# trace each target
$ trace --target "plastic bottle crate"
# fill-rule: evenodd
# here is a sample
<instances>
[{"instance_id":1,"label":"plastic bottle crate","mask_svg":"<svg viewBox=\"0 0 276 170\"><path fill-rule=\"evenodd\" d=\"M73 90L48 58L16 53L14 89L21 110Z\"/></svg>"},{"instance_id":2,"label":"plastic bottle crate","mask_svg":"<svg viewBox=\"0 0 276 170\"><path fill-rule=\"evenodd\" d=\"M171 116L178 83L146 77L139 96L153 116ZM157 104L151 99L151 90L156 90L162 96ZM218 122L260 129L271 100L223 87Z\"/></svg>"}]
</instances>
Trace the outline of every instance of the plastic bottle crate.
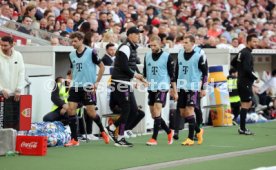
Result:
<instances>
[{"instance_id":1,"label":"plastic bottle crate","mask_svg":"<svg viewBox=\"0 0 276 170\"><path fill-rule=\"evenodd\" d=\"M46 155L47 151L47 137L45 136L17 136L16 141L16 151L17 151L22 155L31 155L42 156Z\"/></svg>"}]
</instances>

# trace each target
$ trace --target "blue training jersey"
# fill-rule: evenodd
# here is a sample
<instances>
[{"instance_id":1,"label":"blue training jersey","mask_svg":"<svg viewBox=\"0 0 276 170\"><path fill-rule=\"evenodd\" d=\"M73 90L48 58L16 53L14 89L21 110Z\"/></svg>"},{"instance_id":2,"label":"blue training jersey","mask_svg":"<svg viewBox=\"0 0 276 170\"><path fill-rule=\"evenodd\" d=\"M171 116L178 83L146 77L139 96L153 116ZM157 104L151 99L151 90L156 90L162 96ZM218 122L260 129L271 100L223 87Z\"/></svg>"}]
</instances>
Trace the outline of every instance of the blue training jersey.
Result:
<instances>
[{"instance_id":1,"label":"blue training jersey","mask_svg":"<svg viewBox=\"0 0 276 170\"><path fill-rule=\"evenodd\" d=\"M80 57L77 56L77 52L75 51L71 52L69 56L72 64L72 87L85 87L90 86L96 82L96 65L92 60L92 49L90 48L86 48L86 49L82 56Z\"/></svg>"},{"instance_id":2,"label":"blue training jersey","mask_svg":"<svg viewBox=\"0 0 276 170\"><path fill-rule=\"evenodd\" d=\"M188 60L187 61L184 57L184 49L181 49L178 54L178 69L177 88L180 89L186 90L199 91L201 88L201 82L202 72L199 70L198 65L200 57L200 50L202 50L198 47L195 47L193 56Z\"/></svg>"},{"instance_id":3,"label":"blue training jersey","mask_svg":"<svg viewBox=\"0 0 276 170\"><path fill-rule=\"evenodd\" d=\"M169 90L170 86L170 79L167 68L167 63L169 59L169 53L165 52L162 53L158 60L154 61L152 57L152 52L148 52L147 54L146 52L146 71L147 81L150 82L150 87L149 85L148 90L154 91L159 90Z\"/></svg>"}]
</instances>

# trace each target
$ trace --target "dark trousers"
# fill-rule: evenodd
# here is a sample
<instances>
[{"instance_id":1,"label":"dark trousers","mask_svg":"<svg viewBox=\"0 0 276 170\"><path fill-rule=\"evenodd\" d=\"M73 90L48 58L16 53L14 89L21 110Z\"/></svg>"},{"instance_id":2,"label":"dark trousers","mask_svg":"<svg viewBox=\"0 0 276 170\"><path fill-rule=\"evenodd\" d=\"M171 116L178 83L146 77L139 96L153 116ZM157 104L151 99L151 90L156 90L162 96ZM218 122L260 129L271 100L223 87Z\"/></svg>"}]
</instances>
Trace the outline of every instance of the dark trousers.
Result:
<instances>
[{"instance_id":1,"label":"dark trousers","mask_svg":"<svg viewBox=\"0 0 276 170\"><path fill-rule=\"evenodd\" d=\"M130 108L130 113L126 122L125 130L131 130L136 127L139 122L144 118L145 114L142 110L136 108L134 108L138 106L136 105L138 104L134 103L131 105L135 107ZM113 98L109 103L110 109L112 110L113 114L117 114L121 115L122 113L122 108L120 108L119 103L118 101Z\"/></svg>"},{"instance_id":2,"label":"dark trousers","mask_svg":"<svg viewBox=\"0 0 276 170\"><path fill-rule=\"evenodd\" d=\"M130 114L126 124L125 130L131 130L136 127L139 122L144 118L145 114L142 110L138 109L136 113Z\"/></svg>"},{"instance_id":3,"label":"dark trousers","mask_svg":"<svg viewBox=\"0 0 276 170\"><path fill-rule=\"evenodd\" d=\"M231 103L231 109L233 116L234 114L234 119L232 120L235 120L235 122L239 114L240 110L240 106L241 106L240 102L234 102L236 103Z\"/></svg>"},{"instance_id":4,"label":"dark trousers","mask_svg":"<svg viewBox=\"0 0 276 170\"><path fill-rule=\"evenodd\" d=\"M60 109L57 109L53 111L48 113L43 117L43 121L45 122L49 122L60 121L65 125L68 125L68 114L66 113L63 115L60 114ZM88 115L86 110L84 110L84 114L86 125L86 129L88 134L91 134L92 132L92 120ZM79 133L81 134L85 134L83 122L82 118L79 118L78 122L79 126Z\"/></svg>"},{"instance_id":5,"label":"dark trousers","mask_svg":"<svg viewBox=\"0 0 276 170\"><path fill-rule=\"evenodd\" d=\"M131 122L135 117L138 111L138 109L135 97L133 92L130 86L120 83L115 82L115 83L111 84L114 89L111 93L110 98L110 108L114 108L116 104L120 110L120 115L119 119L113 124L117 127L122 124L126 125L128 123L126 122ZM129 116L131 120L127 120L129 119Z\"/></svg>"},{"instance_id":6,"label":"dark trousers","mask_svg":"<svg viewBox=\"0 0 276 170\"><path fill-rule=\"evenodd\" d=\"M66 113L63 115L60 114L60 110L62 109L57 109L53 111L48 113L43 117L43 121L45 122L49 122L60 121L65 125L68 125L68 114Z\"/></svg>"}]
</instances>

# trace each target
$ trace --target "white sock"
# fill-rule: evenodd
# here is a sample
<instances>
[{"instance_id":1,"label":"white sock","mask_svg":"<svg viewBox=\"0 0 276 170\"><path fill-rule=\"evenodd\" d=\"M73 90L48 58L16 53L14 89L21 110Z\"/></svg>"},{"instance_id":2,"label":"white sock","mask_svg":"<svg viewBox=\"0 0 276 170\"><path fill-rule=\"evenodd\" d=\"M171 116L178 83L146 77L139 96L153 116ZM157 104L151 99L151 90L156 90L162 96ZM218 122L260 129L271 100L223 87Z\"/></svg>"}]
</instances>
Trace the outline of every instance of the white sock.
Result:
<instances>
[{"instance_id":1,"label":"white sock","mask_svg":"<svg viewBox=\"0 0 276 170\"><path fill-rule=\"evenodd\" d=\"M109 126L110 130L115 131L116 130L116 126L113 124L112 124Z\"/></svg>"},{"instance_id":2,"label":"white sock","mask_svg":"<svg viewBox=\"0 0 276 170\"><path fill-rule=\"evenodd\" d=\"M125 137L122 135L118 135L118 141L122 139L123 138Z\"/></svg>"}]
</instances>

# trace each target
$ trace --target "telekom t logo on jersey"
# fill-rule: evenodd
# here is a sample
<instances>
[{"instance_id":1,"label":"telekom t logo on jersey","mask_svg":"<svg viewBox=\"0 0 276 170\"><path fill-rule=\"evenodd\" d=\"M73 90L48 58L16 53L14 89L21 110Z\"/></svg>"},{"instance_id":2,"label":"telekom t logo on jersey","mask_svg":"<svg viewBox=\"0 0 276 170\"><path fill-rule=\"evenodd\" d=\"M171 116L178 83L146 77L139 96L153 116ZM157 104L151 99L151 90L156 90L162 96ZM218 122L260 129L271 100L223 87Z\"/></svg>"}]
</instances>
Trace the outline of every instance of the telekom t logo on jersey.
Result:
<instances>
[{"instance_id":1,"label":"telekom t logo on jersey","mask_svg":"<svg viewBox=\"0 0 276 170\"><path fill-rule=\"evenodd\" d=\"M158 71L158 67L156 66L152 66L152 74L155 75L156 75Z\"/></svg>"},{"instance_id":2,"label":"telekom t logo on jersey","mask_svg":"<svg viewBox=\"0 0 276 170\"><path fill-rule=\"evenodd\" d=\"M183 73L186 74L187 74L188 70L188 66L183 66Z\"/></svg>"},{"instance_id":3,"label":"telekom t logo on jersey","mask_svg":"<svg viewBox=\"0 0 276 170\"><path fill-rule=\"evenodd\" d=\"M76 68L78 71L79 73L82 69L82 63L76 63Z\"/></svg>"}]
</instances>

